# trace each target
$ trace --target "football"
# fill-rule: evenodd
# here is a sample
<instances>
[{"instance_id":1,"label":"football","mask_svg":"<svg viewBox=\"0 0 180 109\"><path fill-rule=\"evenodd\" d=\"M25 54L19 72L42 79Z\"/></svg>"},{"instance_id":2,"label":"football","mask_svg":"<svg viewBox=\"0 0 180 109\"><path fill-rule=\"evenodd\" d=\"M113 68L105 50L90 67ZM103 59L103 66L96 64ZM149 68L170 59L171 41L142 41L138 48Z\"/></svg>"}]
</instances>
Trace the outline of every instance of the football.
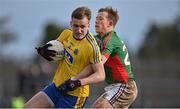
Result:
<instances>
[{"instance_id":1,"label":"football","mask_svg":"<svg viewBox=\"0 0 180 109\"><path fill-rule=\"evenodd\" d=\"M49 50L53 50L56 51L56 56L54 57L50 57L54 60L52 61L58 61L63 59L64 57L64 47L62 43L60 41L56 40L52 40L47 43L48 44L52 44L52 46L48 47Z\"/></svg>"}]
</instances>

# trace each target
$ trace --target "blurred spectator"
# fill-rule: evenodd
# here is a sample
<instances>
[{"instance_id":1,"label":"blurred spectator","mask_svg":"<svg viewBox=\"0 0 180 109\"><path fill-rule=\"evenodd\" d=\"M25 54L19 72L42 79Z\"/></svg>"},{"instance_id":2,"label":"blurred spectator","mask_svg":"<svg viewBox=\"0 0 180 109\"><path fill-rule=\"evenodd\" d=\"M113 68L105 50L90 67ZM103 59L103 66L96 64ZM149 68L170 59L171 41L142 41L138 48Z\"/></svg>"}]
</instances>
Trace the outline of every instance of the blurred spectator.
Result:
<instances>
[{"instance_id":1,"label":"blurred spectator","mask_svg":"<svg viewBox=\"0 0 180 109\"><path fill-rule=\"evenodd\" d=\"M19 95L15 95L17 96L12 97L11 102L11 108L20 109L24 107L24 104L25 102L23 97Z\"/></svg>"}]
</instances>

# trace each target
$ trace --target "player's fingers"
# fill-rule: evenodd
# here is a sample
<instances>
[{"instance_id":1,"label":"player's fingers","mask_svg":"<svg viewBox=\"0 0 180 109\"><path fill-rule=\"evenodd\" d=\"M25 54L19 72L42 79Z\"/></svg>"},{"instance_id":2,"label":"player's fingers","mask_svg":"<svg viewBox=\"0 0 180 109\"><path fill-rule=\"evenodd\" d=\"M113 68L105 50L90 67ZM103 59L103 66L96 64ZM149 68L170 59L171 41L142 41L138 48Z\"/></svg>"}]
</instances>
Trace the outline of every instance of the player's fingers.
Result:
<instances>
[{"instance_id":1,"label":"player's fingers","mask_svg":"<svg viewBox=\"0 0 180 109\"><path fill-rule=\"evenodd\" d=\"M56 53L56 51L54 50L47 50L47 51L52 53Z\"/></svg>"},{"instance_id":2,"label":"player's fingers","mask_svg":"<svg viewBox=\"0 0 180 109\"><path fill-rule=\"evenodd\" d=\"M49 61L50 61L54 60L50 57L47 57L45 58Z\"/></svg>"},{"instance_id":3,"label":"player's fingers","mask_svg":"<svg viewBox=\"0 0 180 109\"><path fill-rule=\"evenodd\" d=\"M56 56L56 53L49 52L48 55L49 56L54 56L52 57Z\"/></svg>"}]
</instances>

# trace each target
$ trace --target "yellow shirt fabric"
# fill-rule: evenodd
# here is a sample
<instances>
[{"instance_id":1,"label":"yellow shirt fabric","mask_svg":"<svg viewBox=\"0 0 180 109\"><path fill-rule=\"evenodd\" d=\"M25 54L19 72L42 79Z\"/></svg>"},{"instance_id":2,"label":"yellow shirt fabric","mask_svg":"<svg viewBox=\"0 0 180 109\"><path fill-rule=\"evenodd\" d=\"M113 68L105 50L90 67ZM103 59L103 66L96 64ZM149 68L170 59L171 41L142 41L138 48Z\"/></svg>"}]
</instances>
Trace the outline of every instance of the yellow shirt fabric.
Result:
<instances>
[{"instance_id":1,"label":"yellow shirt fabric","mask_svg":"<svg viewBox=\"0 0 180 109\"><path fill-rule=\"evenodd\" d=\"M64 59L58 62L58 67L55 74L53 81L56 85L56 87L60 86L63 82L75 76L83 70L86 66L90 64L99 63L101 60L101 56L99 48L93 35L89 32L86 35L83 39L79 40L75 38L74 38L72 30L68 29L65 29L60 35L57 40L58 40L62 43L63 43L65 50L65 55ZM68 92L68 94L75 96L81 97L85 97L89 96L89 85L84 85L86 86L82 86L73 91Z\"/></svg>"}]
</instances>

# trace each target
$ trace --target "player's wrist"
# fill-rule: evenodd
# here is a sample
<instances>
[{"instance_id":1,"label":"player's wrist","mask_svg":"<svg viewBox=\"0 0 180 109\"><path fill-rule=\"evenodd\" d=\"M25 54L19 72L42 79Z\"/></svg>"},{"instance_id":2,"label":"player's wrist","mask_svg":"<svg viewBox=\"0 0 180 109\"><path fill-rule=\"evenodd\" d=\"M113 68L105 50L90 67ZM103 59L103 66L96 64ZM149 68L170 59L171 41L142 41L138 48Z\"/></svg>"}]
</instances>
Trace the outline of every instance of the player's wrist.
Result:
<instances>
[{"instance_id":1,"label":"player's wrist","mask_svg":"<svg viewBox=\"0 0 180 109\"><path fill-rule=\"evenodd\" d=\"M70 80L77 80L77 78L75 77L71 77Z\"/></svg>"},{"instance_id":2,"label":"player's wrist","mask_svg":"<svg viewBox=\"0 0 180 109\"><path fill-rule=\"evenodd\" d=\"M76 78L77 77L71 77L70 80L75 81L78 87L79 85L79 88L82 84L81 85L81 80Z\"/></svg>"}]
</instances>

